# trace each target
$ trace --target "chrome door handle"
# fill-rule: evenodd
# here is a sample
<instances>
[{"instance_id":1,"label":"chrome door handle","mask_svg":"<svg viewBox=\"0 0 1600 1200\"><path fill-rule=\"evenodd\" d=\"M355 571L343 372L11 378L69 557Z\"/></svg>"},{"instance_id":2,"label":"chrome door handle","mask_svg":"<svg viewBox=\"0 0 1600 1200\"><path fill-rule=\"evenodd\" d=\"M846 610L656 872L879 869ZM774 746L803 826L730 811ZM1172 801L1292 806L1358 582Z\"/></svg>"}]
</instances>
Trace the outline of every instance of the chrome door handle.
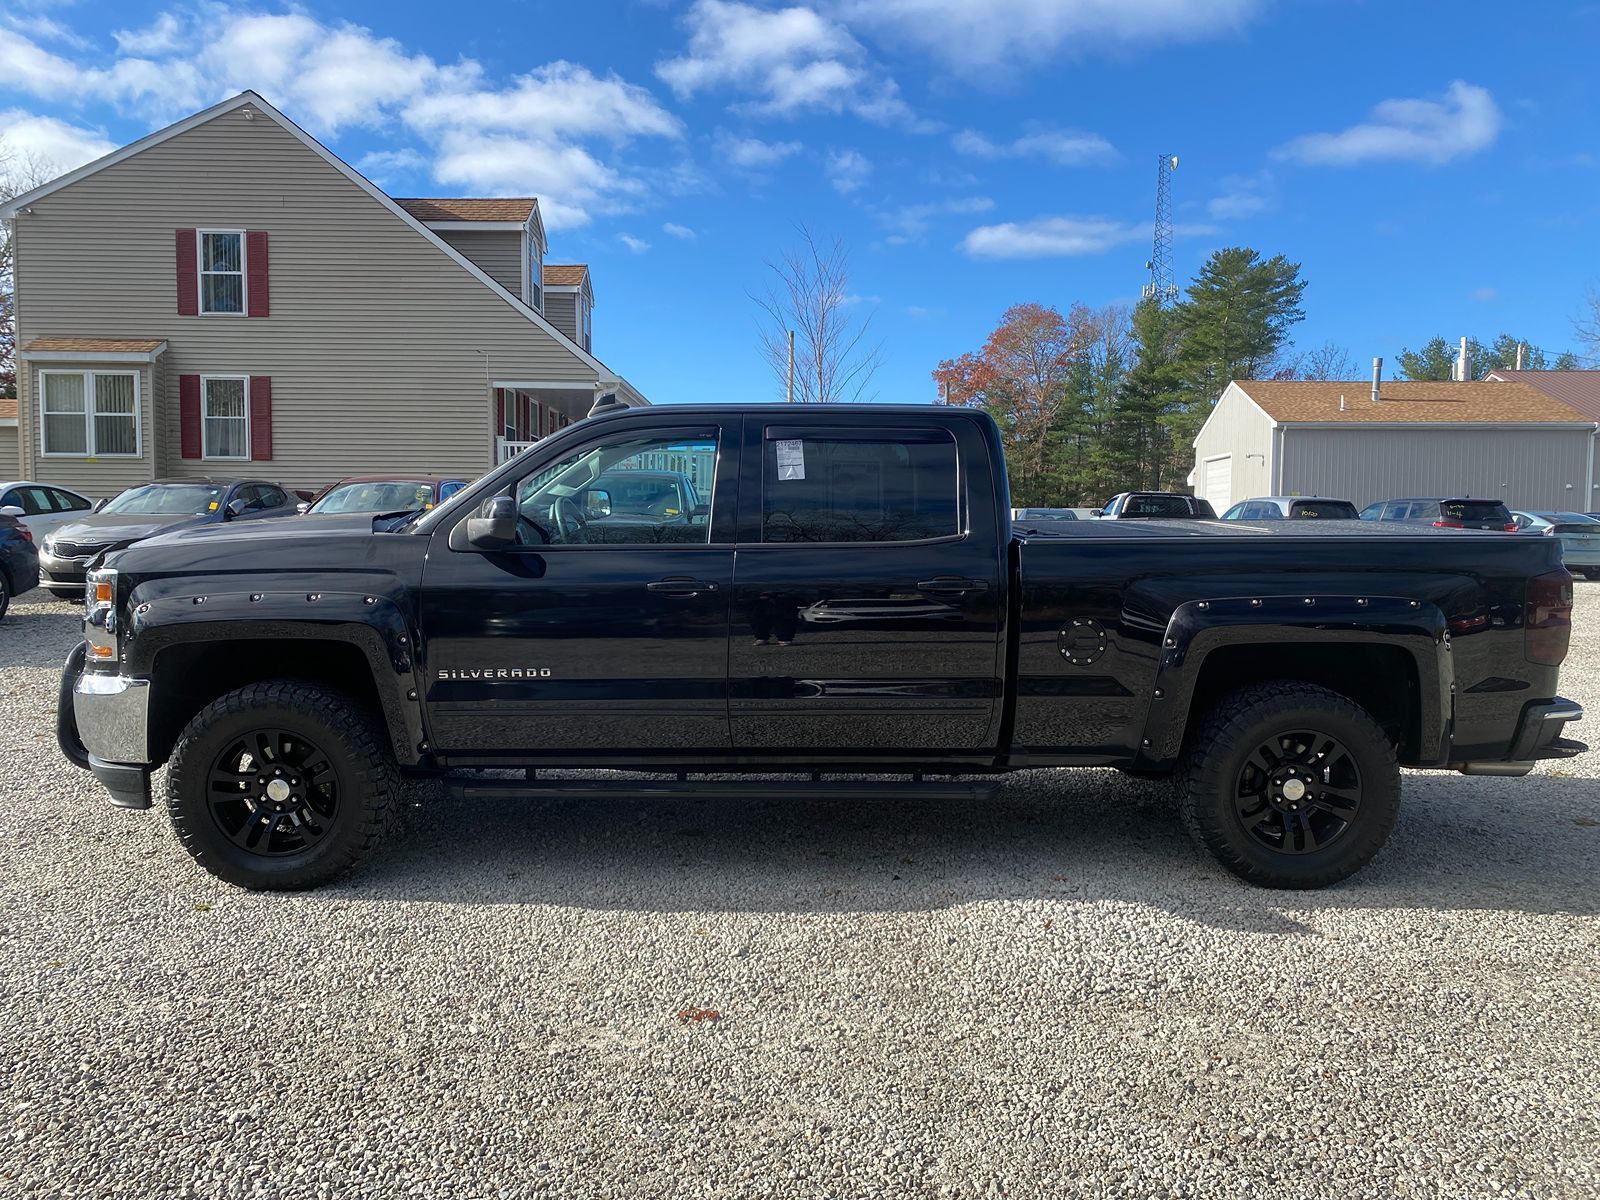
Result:
<instances>
[{"instance_id":1,"label":"chrome door handle","mask_svg":"<svg viewBox=\"0 0 1600 1200\"><path fill-rule=\"evenodd\" d=\"M674 577L650 582L646 584L647 590L654 592L686 597L717 590L717 583L682 577Z\"/></svg>"},{"instance_id":2,"label":"chrome door handle","mask_svg":"<svg viewBox=\"0 0 1600 1200\"><path fill-rule=\"evenodd\" d=\"M942 577L923 581L917 583L917 589L923 592L942 595L956 595L986 590L988 585L984 580L968 578Z\"/></svg>"}]
</instances>

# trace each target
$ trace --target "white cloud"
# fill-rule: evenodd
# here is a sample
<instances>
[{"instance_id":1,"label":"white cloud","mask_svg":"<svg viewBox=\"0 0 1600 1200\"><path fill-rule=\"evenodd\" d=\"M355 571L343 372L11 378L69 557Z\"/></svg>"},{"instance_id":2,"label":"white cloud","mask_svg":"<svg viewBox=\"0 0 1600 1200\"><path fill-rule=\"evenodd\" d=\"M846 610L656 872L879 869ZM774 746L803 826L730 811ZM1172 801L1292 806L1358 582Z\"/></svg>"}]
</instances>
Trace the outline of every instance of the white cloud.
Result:
<instances>
[{"instance_id":1,"label":"white cloud","mask_svg":"<svg viewBox=\"0 0 1600 1200\"><path fill-rule=\"evenodd\" d=\"M399 176L425 171L429 161L418 151L408 148L394 151L374 151L363 156L356 165L363 175L380 182Z\"/></svg>"},{"instance_id":2,"label":"white cloud","mask_svg":"<svg viewBox=\"0 0 1600 1200\"><path fill-rule=\"evenodd\" d=\"M1242 220L1270 211L1274 203L1272 194L1273 182L1270 172L1262 171L1247 176L1235 175L1225 176L1221 182L1222 191L1207 203L1207 214L1215 220Z\"/></svg>"},{"instance_id":3,"label":"white cloud","mask_svg":"<svg viewBox=\"0 0 1600 1200\"><path fill-rule=\"evenodd\" d=\"M171 9L145 28L114 33L119 49L109 61L69 61L16 32L0 37L0 76L10 87L48 99L76 98L106 101L122 113L165 123L246 88L252 88L318 135L327 139L352 126L381 128L414 138L419 148L400 146L363 160L363 170L419 172L423 152L435 183L500 194L538 194L547 227L582 224L595 214L634 208L647 193L675 187L682 174L673 168L627 168L616 159L620 147L645 138L672 144L683 138L683 126L645 87L565 61L550 62L503 82L490 80L481 65L469 59L446 65L350 22L327 23L298 8L274 15L213 3L198 9Z\"/></svg>"},{"instance_id":4,"label":"white cloud","mask_svg":"<svg viewBox=\"0 0 1600 1200\"><path fill-rule=\"evenodd\" d=\"M807 112L853 113L876 123L912 122L914 118L893 81L869 63L864 47L843 26L805 5L766 10L737 0L695 0L684 19L691 35L684 54L657 62L656 73L682 99L710 90L732 90L754 97L739 108L760 115L793 116Z\"/></svg>"},{"instance_id":5,"label":"white cloud","mask_svg":"<svg viewBox=\"0 0 1600 1200\"><path fill-rule=\"evenodd\" d=\"M1336 133L1317 133L1295 139L1274 152L1277 157L1313 164L1345 166L1374 161L1411 161L1435 166L1483 150L1497 139L1504 119L1488 90L1459 80L1452 82L1441 97L1426 99L1389 99L1375 106L1368 121Z\"/></svg>"},{"instance_id":6,"label":"white cloud","mask_svg":"<svg viewBox=\"0 0 1600 1200\"><path fill-rule=\"evenodd\" d=\"M1148 224L1118 222L1106 218L1060 216L1039 218L1026 222L1012 222L975 228L962 240L961 249L974 258L1003 259L1080 256L1099 254L1118 246L1146 239L1151 235Z\"/></svg>"},{"instance_id":7,"label":"white cloud","mask_svg":"<svg viewBox=\"0 0 1600 1200\"><path fill-rule=\"evenodd\" d=\"M647 252L650 248L650 243L644 240L627 233L618 234L618 240L624 244L629 251L637 255Z\"/></svg>"},{"instance_id":8,"label":"white cloud","mask_svg":"<svg viewBox=\"0 0 1600 1200\"><path fill-rule=\"evenodd\" d=\"M729 164L739 169L749 171L762 171L774 167L803 148L801 143L794 141L768 142L752 137L742 138L719 132L716 138L716 150Z\"/></svg>"},{"instance_id":9,"label":"white cloud","mask_svg":"<svg viewBox=\"0 0 1600 1200\"><path fill-rule=\"evenodd\" d=\"M1484 286L1475 289L1469 294L1472 300L1479 303L1494 303L1498 298L1498 291L1493 287Z\"/></svg>"},{"instance_id":10,"label":"white cloud","mask_svg":"<svg viewBox=\"0 0 1600 1200\"><path fill-rule=\"evenodd\" d=\"M872 164L859 151L849 149L829 154L826 165L827 174L835 189L842 194L848 195L863 186L873 170Z\"/></svg>"},{"instance_id":11,"label":"white cloud","mask_svg":"<svg viewBox=\"0 0 1600 1200\"><path fill-rule=\"evenodd\" d=\"M1071 130L1059 130L1039 127L1008 143L997 143L984 135L971 130L960 131L952 137L952 146L959 154L988 159L1038 157L1063 166L1075 166L1111 162L1117 157L1114 147L1104 138L1097 134Z\"/></svg>"},{"instance_id":12,"label":"white cloud","mask_svg":"<svg viewBox=\"0 0 1600 1200\"><path fill-rule=\"evenodd\" d=\"M1250 18L1266 7L1265 0L838 0L838 12L850 27L871 30L889 40L923 50L962 73L973 74L978 71L1065 56L1080 57L1095 51L1120 52L1131 46L1170 44L1229 34L1241 30Z\"/></svg>"},{"instance_id":13,"label":"white cloud","mask_svg":"<svg viewBox=\"0 0 1600 1200\"><path fill-rule=\"evenodd\" d=\"M885 241L891 245L903 245L919 241L925 236L940 217L971 215L989 211L995 206L993 200L985 196L969 196L905 206L879 213L878 219L890 231Z\"/></svg>"},{"instance_id":14,"label":"white cloud","mask_svg":"<svg viewBox=\"0 0 1600 1200\"><path fill-rule=\"evenodd\" d=\"M64 173L112 152L117 146L98 132L71 125L52 117L40 116L14 109L0 112L0 141L6 149L24 159L37 159L47 170L54 168L55 173Z\"/></svg>"},{"instance_id":15,"label":"white cloud","mask_svg":"<svg viewBox=\"0 0 1600 1200\"><path fill-rule=\"evenodd\" d=\"M695 230L689 227L672 222L665 222L661 227L663 232L680 240L691 241L696 240L697 234Z\"/></svg>"}]
</instances>

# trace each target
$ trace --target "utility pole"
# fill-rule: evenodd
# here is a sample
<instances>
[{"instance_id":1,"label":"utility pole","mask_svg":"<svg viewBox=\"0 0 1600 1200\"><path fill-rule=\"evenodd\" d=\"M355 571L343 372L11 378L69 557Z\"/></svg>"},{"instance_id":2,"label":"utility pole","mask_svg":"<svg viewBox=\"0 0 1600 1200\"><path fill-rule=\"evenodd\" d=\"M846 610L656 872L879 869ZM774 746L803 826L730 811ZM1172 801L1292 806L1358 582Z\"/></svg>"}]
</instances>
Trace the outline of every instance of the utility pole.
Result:
<instances>
[{"instance_id":1,"label":"utility pole","mask_svg":"<svg viewBox=\"0 0 1600 1200\"><path fill-rule=\"evenodd\" d=\"M1152 255L1146 266L1151 278L1143 289L1144 298L1155 300L1162 307L1178 298L1178 290L1173 280L1172 259L1173 227L1172 216L1171 177L1179 162L1178 154L1163 154L1158 156L1158 169Z\"/></svg>"},{"instance_id":2,"label":"utility pole","mask_svg":"<svg viewBox=\"0 0 1600 1200\"><path fill-rule=\"evenodd\" d=\"M786 403L793 403L794 397L794 372L795 334L791 328L788 332L788 353L786 399Z\"/></svg>"}]
</instances>

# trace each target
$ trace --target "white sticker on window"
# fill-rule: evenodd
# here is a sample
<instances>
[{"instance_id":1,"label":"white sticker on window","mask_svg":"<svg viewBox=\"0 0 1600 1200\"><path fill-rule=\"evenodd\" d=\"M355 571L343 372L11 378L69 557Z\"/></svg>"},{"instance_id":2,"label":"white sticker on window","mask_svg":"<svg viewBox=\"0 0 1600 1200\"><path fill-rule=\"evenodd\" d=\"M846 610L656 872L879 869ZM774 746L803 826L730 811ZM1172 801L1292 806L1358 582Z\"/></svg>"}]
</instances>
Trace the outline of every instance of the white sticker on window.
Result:
<instances>
[{"instance_id":1,"label":"white sticker on window","mask_svg":"<svg viewBox=\"0 0 1600 1200\"><path fill-rule=\"evenodd\" d=\"M779 480L805 480L805 473L804 449L802 440L776 440L777 476Z\"/></svg>"}]
</instances>

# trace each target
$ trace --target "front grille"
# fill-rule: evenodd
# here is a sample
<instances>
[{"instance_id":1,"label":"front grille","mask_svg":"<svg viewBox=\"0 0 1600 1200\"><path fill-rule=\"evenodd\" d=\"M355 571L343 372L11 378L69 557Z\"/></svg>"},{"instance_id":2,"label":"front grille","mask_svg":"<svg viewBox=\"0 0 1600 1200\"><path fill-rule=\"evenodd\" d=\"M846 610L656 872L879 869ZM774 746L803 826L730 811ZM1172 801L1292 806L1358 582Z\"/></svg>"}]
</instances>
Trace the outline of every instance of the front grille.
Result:
<instances>
[{"instance_id":1,"label":"front grille","mask_svg":"<svg viewBox=\"0 0 1600 1200\"><path fill-rule=\"evenodd\" d=\"M92 557L104 551L108 544L102 543L86 543L57 540L53 542L54 553L59 557L74 558Z\"/></svg>"}]
</instances>

